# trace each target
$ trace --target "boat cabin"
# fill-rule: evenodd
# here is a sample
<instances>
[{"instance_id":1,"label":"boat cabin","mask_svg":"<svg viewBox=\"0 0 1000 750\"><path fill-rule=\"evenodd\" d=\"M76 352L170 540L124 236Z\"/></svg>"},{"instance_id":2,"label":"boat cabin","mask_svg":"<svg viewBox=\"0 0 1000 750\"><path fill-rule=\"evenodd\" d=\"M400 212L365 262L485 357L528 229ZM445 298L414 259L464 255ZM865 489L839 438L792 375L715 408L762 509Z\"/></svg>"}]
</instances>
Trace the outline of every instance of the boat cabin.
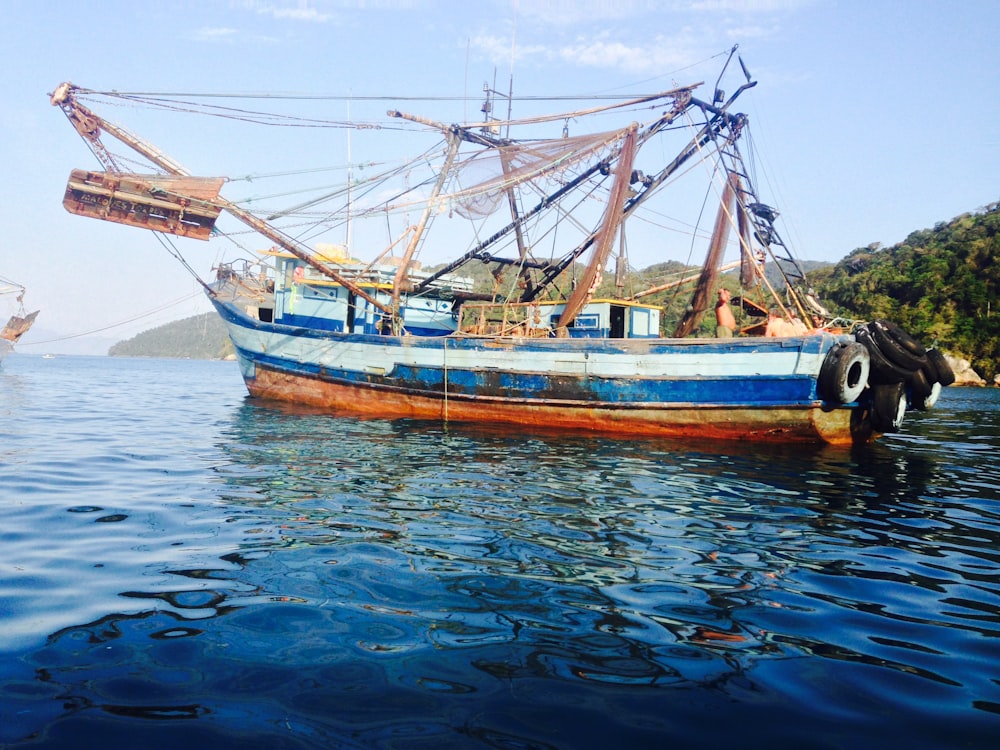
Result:
<instances>
[{"instance_id":1,"label":"boat cabin","mask_svg":"<svg viewBox=\"0 0 1000 750\"><path fill-rule=\"evenodd\" d=\"M402 304L404 332L417 336L449 335L460 330L470 335L547 337L555 335L566 302L504 303L460 301L473 295L473 279L445 274L421 295L404 295ZM275 261L273 322L316 330L362 334L382 334L390 329L384 311L340 283L325 276L295 256L282 252L268 251ZM567 328L570 338L657 338L660 334L660 308L654 305L609 299L595 299L586 304ZM392 286L396 268L391 264L369 266L350 258L338 248L324 253L322 260L335 263L338 274L350 280L372 298L387 307L392 304ZM428 276L418 271L411 274L413 282Z\"/></svg>"},{"instance_id":2,"label":"boat cabin","mask_svg":"<svg viewBox=\"0 0 1000 750\"><path fill-rule=\"evenodd\" d=\"M382 310L350 289L322 274L295 256L282 253L273 253L276 263L276 280L274 298L274 323L318 330L364 334L379 334L388 330L388 322ZM472 279L455 276L444 276L428 289L426 295L406 297L401 311L405 332L420 336L446 335L457 331L456 292L470 292L473 285ZM372 298L386 306L391 306L393 281L397 268L390 264L370 266L349 258L346 253L331 256L329 250L321 260L334 262L337 273L351 281ZM410 274L412 281L419 281L423 274L416 272Z\"/></svg>"},{"instance_id":3,"label":"boat cabin","mask_svg":"<svg viewBox=\"0 0 1000 750\"><path fill-rule=\"evenodd\" d=\"M472 335L538 337L554 337L560 325L560 317L565 309L566 302L498 303L466 302L460 308L460 331ZM570 338L659 338L660 307L618 300L598 299L585 304L566 330Z\"/></svg>"},{"instance_id":4,"label":"boat cabin","mask_svg":"<svg viewBox=\"0 0 1000 750\"><path fill-rule=\"evenodd\" d=\"M609 299L596 299L587 303L567 327L570 337L579 338L659 338L660 318L660 308L652 305ZM541 303L540 307L542 324L554 330L559 326L560 318L566 303Z\"/></svg>"}]
</instances>

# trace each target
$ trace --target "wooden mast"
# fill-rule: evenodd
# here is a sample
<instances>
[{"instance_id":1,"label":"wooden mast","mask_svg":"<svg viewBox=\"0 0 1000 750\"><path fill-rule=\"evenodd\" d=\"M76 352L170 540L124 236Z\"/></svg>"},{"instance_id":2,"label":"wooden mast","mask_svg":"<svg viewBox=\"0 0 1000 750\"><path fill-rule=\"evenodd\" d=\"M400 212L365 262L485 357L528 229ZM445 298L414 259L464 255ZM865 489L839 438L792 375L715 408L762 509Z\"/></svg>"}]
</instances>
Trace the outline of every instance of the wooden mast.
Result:
<instances>
[{"instance_id":1,"label":"wooden mast","mask_svg":"<svg viewBox=\"0 0 1000 750\"><path fill-rule=\"evenodd\" d=\"M732 217L732 208L736 192L736 183L738 179L735 174L730 174L726 181L706 259L689 308L673 332L673 337L680 338L688 336L699 323L703 314L708 308L708 296L717 276L719 263L727 240Z\"/></svg>"}]
</instances>

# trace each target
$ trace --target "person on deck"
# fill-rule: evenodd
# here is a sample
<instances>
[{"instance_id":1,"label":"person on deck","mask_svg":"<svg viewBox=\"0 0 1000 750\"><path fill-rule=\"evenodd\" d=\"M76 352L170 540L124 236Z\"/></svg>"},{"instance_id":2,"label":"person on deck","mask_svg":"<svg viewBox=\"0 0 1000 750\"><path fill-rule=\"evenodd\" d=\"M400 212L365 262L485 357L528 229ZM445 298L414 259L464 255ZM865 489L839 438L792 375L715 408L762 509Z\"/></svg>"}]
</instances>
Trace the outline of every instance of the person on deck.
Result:
<instances>
[{"instance_id":1,"label":"person on deck","mask_svg":"<svg viewBox=\"0 0 1000 750\"><path fill-rule=\"evenodd\" d=\"M720 338L732 338L737 327L734 315L729 305L731 298L731 292L727 289L721 287L718 291L718 300L715 307L717 321L716 336Z\"/></svg>"},{"instance_id":2,"label":"person on deck","mask_svg":"<svg viewBox=\"0 0 1000 750\"><path fill-rule=\"evenodd\" d=\"M806 335L810 331L803 321L799 319L794 309L789 309L789 319L786 324L789 332L787 335Z\"/></svg>"},{"instance_id":3,"label":"person on deck","mask_svg":"<svg viewBox=\"0 0 1000 750\"><path fill-rule=\"evenodd\" d=\"M780 309L776 307L772 307L769 311L768 318L764 336L769 337L778 337L795 335L795 331L791 327L783 318Z\"/></svg>"}]
</instances>

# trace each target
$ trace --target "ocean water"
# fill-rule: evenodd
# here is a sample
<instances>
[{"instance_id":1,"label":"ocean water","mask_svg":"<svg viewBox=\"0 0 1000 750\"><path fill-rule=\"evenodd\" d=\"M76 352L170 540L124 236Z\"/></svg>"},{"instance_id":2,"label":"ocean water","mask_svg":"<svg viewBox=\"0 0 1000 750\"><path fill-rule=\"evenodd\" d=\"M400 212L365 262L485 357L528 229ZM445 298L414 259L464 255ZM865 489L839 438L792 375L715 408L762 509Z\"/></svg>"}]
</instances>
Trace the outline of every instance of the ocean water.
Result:
<instances>
[{"instance_id":1,"label":"ocean water","mask_svg":"<svg viewBox=\"0 0 1000 750\"><path fill-rule=\"evenodd\" d=\"M234 363L13 355L0 367L0 748L884 748L1000 748L1000 389L946 389L935 411L908 415L903 434L856 449L567 437L414 422L357 419L250 401Z\"/></svg>"}]
</instances>

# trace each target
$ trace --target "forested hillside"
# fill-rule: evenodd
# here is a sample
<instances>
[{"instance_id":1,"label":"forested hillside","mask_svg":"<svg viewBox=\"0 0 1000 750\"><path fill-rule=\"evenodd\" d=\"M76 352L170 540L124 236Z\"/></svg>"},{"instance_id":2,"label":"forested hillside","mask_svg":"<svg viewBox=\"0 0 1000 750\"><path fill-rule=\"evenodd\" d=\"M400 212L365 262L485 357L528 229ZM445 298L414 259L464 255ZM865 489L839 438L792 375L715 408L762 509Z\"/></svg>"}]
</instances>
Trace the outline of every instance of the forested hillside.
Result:
<instances>
[{"instance_id":1,"label":"forested hillside","mask_svg":"<svg viewBox=\"0 0 1000 750\"><path fill-rule=\"evenodd\" d=\"M223 322L216 313L212 312L176 321L141 333L130 339L118 343L111 347L108 353L112 356L135 356L202 359L221 359L234 352Z\"/></svg>"},{"instance_id":2,"label":"forested hillside","mask_svg":"<svg viewBox=\"0 0 1000 750\"><path fill-rule=\"evenodd\" d=\"M903 242L888 248L873 246L856 249L833 267L814 271L809 277L823 300L831 302L850 317L869 320L882 317L893 320L920 340L937 343L943 350L970 360L974 368L989 381L996 374L1000 355L1000 311L997 306L1000 287L1000 203L994 203L977 212L965 214L929 229L912 232Z\"/></svg>"}]
</instances>

